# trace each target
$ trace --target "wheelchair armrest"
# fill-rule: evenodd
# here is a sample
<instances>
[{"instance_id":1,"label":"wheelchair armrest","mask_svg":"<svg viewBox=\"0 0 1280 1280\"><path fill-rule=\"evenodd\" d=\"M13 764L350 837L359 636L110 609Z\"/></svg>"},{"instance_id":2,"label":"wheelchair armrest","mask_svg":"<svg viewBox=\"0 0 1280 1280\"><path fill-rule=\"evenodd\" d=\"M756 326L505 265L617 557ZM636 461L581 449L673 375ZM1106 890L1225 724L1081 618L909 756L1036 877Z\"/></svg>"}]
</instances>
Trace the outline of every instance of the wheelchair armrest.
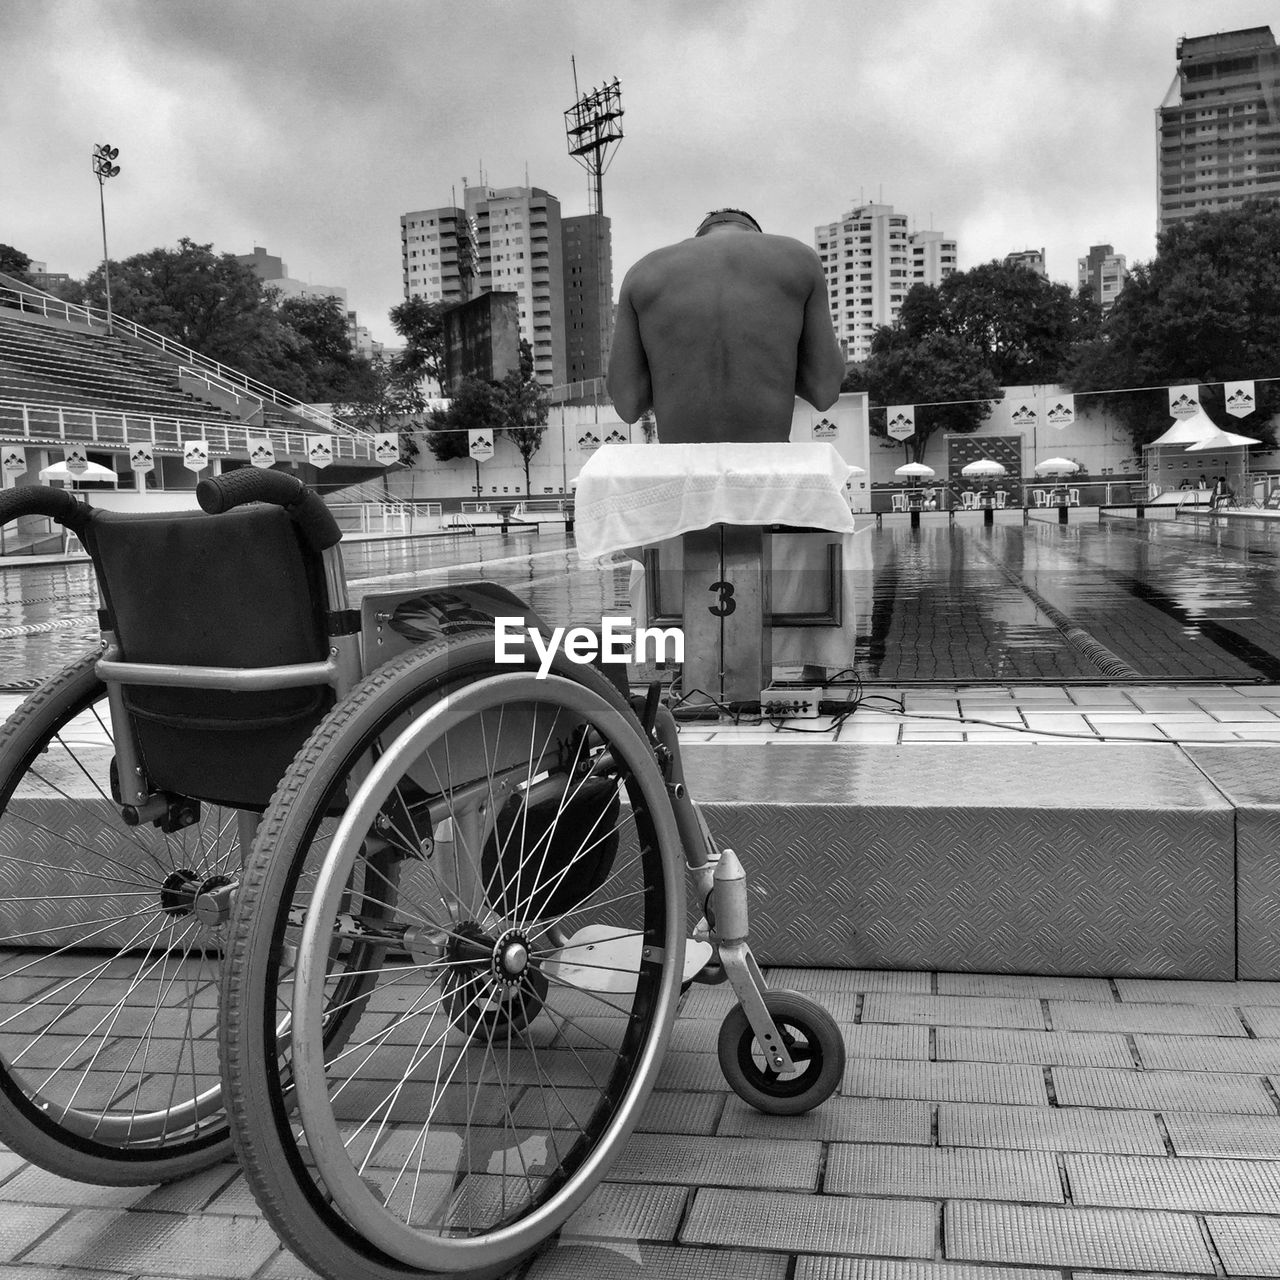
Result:
<instances>
[{"instance_id":1,"label":"wheelchair armrest","mask_svg":"<svg viewBox=\"0 0 1280 1280\"><path fill-rule=\"evenodd\" d=\"M342 534L331 512L318 495L295 477L284 472L247 467L226 474L201 480L196 489L197 502L206 513L216 514L247 503L262 502L280 506L287 510L310 546L318 552L338 544Z\"/></svg>"}]
</instances>

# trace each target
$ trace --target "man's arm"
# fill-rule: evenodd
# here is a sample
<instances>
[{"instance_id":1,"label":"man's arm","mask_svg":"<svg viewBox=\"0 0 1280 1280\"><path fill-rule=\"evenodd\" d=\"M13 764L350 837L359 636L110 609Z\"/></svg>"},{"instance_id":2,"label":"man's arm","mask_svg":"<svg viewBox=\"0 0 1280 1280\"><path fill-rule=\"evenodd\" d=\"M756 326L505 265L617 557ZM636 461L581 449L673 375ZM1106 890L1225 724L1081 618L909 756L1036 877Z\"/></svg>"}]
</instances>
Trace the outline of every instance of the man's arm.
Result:
<instances>
[{"instance_id":1,"label":"man's arm","mask_svg":"<svg viewBox=\"0 0 1280 1280\"><path fill-rule=\"evenodd\" d=\"M799 344L795 393L820 410L828 409L838 398L845 368L845 362L835 335L828 304L826 278L816 253L808 251L811 262L811 288L805 307L803 328Z\"/></svg>"},{"instance_id":2,"label":"man's arm","mask_svg":"<svg viewBox=\"0 0 1280 1280\"><path fill-rule=\"evenodd\" d=\"M606 383L613 405L624 422L634 423L652 404L652 391L650 373L631 296L628 279L624 279L620 294Z\"/></svg>"}]
</instances>

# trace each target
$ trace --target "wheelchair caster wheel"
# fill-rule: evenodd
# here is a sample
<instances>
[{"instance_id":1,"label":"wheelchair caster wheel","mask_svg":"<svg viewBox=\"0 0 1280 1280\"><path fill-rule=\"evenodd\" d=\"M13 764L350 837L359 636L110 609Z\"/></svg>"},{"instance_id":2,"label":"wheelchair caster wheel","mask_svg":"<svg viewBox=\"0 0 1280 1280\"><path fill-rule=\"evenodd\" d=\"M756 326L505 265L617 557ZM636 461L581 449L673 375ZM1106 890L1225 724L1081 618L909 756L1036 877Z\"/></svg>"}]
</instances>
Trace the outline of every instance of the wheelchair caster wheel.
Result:
<instances>
[{"instance_id":1,"label":"wheelchair caster wheel","mask_svg":"<svg viewBox=\"0 0 1280 1280\"><path fill-rule=\"evenodd\" d=\"M775 990L763 992L764 1002L795 1066L795 1071L785 1076L775 1071L767 1061L741 1005L735 1005L722 1024L718 1039L718 1054L721 1068L731 1088L747 1103L767 1114L788 1115L802 1114L824 1102L838 1086L845 1066L845 1044L837 1025L825 1007L794 991Z\"/></svg>"}]
</instances>

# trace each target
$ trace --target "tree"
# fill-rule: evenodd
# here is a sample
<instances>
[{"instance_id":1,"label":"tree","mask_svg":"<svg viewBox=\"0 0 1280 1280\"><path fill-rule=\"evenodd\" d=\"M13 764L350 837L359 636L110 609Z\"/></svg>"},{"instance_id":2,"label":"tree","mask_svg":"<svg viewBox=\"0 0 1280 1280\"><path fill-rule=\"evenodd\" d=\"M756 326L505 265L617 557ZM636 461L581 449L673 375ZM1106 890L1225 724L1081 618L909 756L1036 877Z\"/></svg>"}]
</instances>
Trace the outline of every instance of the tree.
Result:
<instances>
[{"instance_id":1,"label":"tree","mask_svg":"<svg viewBox=\"0 0 1280 1280\"><path fill-rule=\"evenodd\" d=\"M393 362L380 357L368 363L368 374L356 385L350 398L334 402L333 411L336 417L362 430L374 433L399 432L400 461L410 465L419 455L420 451L415 437L425 426L425 403L418 380L405 378Z\"/></svg>"},{"instance_id":2,"label":"tree","mask_svg":"<svg viewBox=\"0 0 1280 1280\"><path fill-rule=\"evenodd\" d=\"M10 245L0 243L0 273L16 278L24 283L30 283L30 278L28 272L31 262L28 255Z\"/></svg>"},{"instance_id":3,"label":"tree","mask_svg":"<svg viewBox=\"0 0 1280 1280\"><path fill-rule=\"evenodd\" d=\"M445 385L443 314L448 308L446 304L415 298L393 307L388 315L395 330L406 342L405 348L399 359L400 368L406 377L432 380L441 390Z\"/></svg>"},{"instance_id":4,"label":"tree","mask_svg":"<svg viewBox=\"0 0 1280 1280\"><path fill-rule=\"evenodd\" d=\"M915 433L903 442L913 461L922 461L931 436L936 432L973 433L990 413L991 403L1002 399L1003 391L975 348L951 334L935 332L914 339L896 327L882 326L873 338L870 358L861 365L852 366L842 385L842 390L866 390L874 406L915 405ZM872 412L871 434L887 438L886 412Z\"/></svg>"},{"instance_id":5,"label":"tree","mask_svg":"<svg viewBox=\"0 0 1280 1280\"><path fill-rule=\"evenodd\" d=\"M532 349L526 340L520 339L520 370L509 373L501 384L500 403L505 419L507 434L521 455L524 469L526 496L531 496L530 467L532 458L542 445L548 414L548 402L539 383L535 379Z\"/></svg>"},{"instance_id":6,"label":"tree","mask_svg":"<svg viewBox=\"0 0 1280 1280\"><path fill-rule=\"evenodd\" d=\"M285 351L305 387L304 400L319 402L366 398L375 391L371 362L354 351L349 339L345 309L337 298L292 297L280 301L275 314L293 337L286 341ZM268 286L268 296L275 292Z\"/></svg>"},{"instance_id":7,"label":"tree","mask_svg":"<svg viewBox=\"0 0 1280 1280\"><path fill-rule=\"evenodd\" d=\"M447 409L433 409L428 423L427 446L437 460L441 462L469 456L469 431L483 429L495 433L503 418L497 384L474 378L464 378L449 401Z\"/></svg>"},{"instance_id":8,"label":"tree","mask_svg":"<svg viewBox=\"0 0 1280 1280\"><path fill-rule=\"evenodd\" d=\"M971 347L1001 385L1056 382L1076 346L1096 336L1101 313L1092 302L1024 267L994 261L947 277L938 286L916 285L905 296L896 326L911 340L938 333L954 336Z\"/></svg>"},{"instance_id":9,"label":"tree","mask_svg":"<svg viewBox=\"0 0 1280 1280\"><path fill-rule=\"evenodd\" d=\"M117 314L186 345L198 353L277 386L280 390L303 399L306 394L306 379L299 375L292 348L297 339L274 311L258 277L230 254L214 254L211 244L201 245L183 236L176 250L158 248L111 265L113 308ZM84 282L87 302L105 306L104 269L99 265Z\"/></svg>"},{"instance_id":10,"label":"tree","mask_svg":"<svg viewBox=\"0 0 1280 1280\"><path fill-rule=\"evenodd\" d=\"M1078 393L1129 388L1153 388L1101 397L1101 403L1125 423L1138 450L1170 425L1166 388L1171 385L1201 384L1201 400L1211 415L1222 403L1222 382L1280 377L1280 206L1251 201L1236 209L1203 214L1174 224L1158 236L1156 257L1148 264L1137 264L1103 325L1102 335L1078 352L1063 380ZM1280 387L1260 381L1255 388L1257 409L1239 422L1241 431L1272 444L1271 418L1280 408Z\"/></svg>"}]
</instances>

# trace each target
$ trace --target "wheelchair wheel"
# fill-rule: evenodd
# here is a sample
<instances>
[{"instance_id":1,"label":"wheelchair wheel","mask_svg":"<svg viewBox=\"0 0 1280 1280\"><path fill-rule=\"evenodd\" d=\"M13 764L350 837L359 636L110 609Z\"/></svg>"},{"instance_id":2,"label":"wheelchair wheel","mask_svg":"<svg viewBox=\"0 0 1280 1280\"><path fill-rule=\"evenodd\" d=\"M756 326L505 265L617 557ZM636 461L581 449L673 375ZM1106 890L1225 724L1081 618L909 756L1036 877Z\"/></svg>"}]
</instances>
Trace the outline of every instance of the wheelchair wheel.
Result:
<instances>
[{"instance_id":1,"label":"wheelchair wheel","mask_svg":"<svg viewBox=\"0 0 1280 1280\"><path fill-rule=\"evenodd\" d=\"M229 1155L230 1143L218 1070L217 1002L225 926L193 910L196 892L238 871L241 858L236 813L204 805L198 822L167 834L151 825L125 826L111 793L112 739L104 687L94 675L95 654L65 669L29 698L0 730L0 1140L42 1167L76 1180L123 1185L151 1183L182 1176Z\"/></svg>"},{"instance_id":2,"label":"wheelchair wheel","mask_svg":"<svg viewBox=\"0 0 1280 1280\"><path fill-rule=\"evenodd\" d=\"M267 812L233 915L230 966L223 998L223 1040L236 1146L250 1184L277 1232L310 1267L327 1276L500 1275L543 1245L596 1185L637 1119L657 1072L678 998L684 950L684 855L652 747L622 699L600 673L562 662L547 679L494 665L491 633L418 651L375 672L327 718L295 761ZM379 951L357 1000L335 999L334 984L351 938ZM349 1023L337 1042L325 1038L338 1009Z\"/></svg>"},{"instance_id":3,"label":"wheelchair wheel","mask_svg":"<svg viewBox=\"0 0 1280 1280\"><path fill-rule=\"evenodd\" d=\"M825 1101L839 1085L845 1065L846 1049L838 1026L825 1007L797 992L781 989L764 992L764 1002L796 1067L795 1073L785 1076L770 1068L741 1005L735 1005L723 1022L718 1039L718 1054L722 1071L735 1094L764 1113L793 1116L810 1110Z\"/></svg>"}]
</instances>

